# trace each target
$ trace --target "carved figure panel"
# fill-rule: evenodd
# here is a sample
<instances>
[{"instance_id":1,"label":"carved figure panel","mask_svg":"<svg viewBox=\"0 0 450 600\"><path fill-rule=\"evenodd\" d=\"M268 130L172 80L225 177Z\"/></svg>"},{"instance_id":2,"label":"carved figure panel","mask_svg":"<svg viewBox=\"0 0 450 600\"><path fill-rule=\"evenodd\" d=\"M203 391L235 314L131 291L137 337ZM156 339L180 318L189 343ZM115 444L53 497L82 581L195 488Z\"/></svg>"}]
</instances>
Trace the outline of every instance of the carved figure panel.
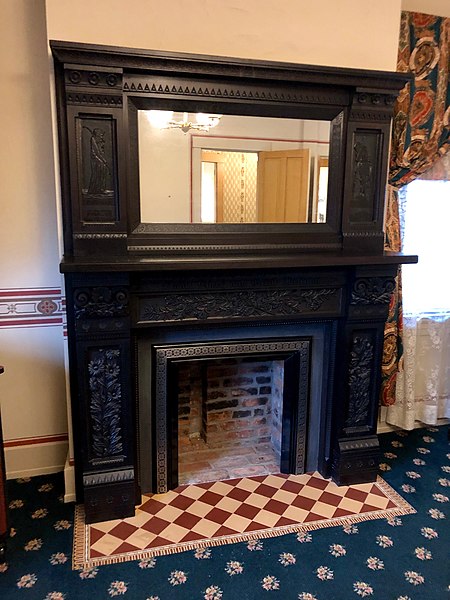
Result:
<instances>
[{"instance_id":1,"label":"carved figure panel","mask_svg":"<svg viewBox=\"0 0 450 600\"><path fill-rule=\"evenodd\" d=\"M80 204L80 216L82 221L88 223L113 223L119 220L118 209L116 131L116 120L107 115L81 115L76 118L76 135Z\"/></svg>"},{"instance_id":2,"label":"carved figure panel","mask_svg":"<svg viewBox=\"0 0 450 600\"><path fill-rule=\"evenodd\" d=\"M381 133L376 130L371 130L357 129L353 136L353 175L350 206L351 210L350 221L353 223L369 223L375 220L377 209L378 178L381 143Z\"/></svg>"}]
</instances>

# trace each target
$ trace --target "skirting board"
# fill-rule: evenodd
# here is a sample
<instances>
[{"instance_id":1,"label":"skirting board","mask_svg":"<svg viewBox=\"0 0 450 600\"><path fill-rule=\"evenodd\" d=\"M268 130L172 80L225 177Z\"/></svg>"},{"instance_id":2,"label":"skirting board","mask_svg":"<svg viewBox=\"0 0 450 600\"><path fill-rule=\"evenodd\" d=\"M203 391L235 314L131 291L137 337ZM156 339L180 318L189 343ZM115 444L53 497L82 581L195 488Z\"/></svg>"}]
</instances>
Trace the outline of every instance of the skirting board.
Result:
<instances>
[{"instance_id":1,"label":"skirting board","mask_svg":"<svg viewBox=\"0 0 450 600\"><path fill-rule=\"evenodd\" d=\"M65 487L64 502L67 503L71 502L75 502L76 498L75 487L75 480L74 465L70 463L70 458L68 452L64 468L64 479Z\"/></svg>"},{"instance_id":2,"label":"skirting board","mask_svg":"<svg viewBox=\"0 0 450 600\"><path fill-rule=\"evenodd\" d=\"M59 472L64 470L68 448L68 441L59 441L50 443L23 445L14 446L5 448L6 475L8 479L14 479L22 477L29 477Z\"/></svg>"}]
</instances>

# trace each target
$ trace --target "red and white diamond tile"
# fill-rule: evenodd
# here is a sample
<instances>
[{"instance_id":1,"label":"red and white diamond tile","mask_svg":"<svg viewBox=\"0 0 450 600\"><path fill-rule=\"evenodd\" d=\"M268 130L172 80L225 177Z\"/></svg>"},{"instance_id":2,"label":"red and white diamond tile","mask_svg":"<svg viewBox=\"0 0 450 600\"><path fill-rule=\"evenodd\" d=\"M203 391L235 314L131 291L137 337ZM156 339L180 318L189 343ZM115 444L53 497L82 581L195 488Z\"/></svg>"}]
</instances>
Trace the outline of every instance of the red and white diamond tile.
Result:
<instances>
[{"instance_id":1,"label":"red and white diamond tile","mask_svg":"<svg viewBox=\"0 0 450 600\"><path fill-rule=\"evenodd\" d=\"M199 547L274 535L361 520L386 517L414 512L413 508L380 478L377 482L348 486L339 486L315 473L299 475L276 474L181 486L165 494L145 496L134 517L84 526L80 510L77 519L81 528L76 536L74 558L75 566L129 560Z\"/></svg>"}]
</instances>

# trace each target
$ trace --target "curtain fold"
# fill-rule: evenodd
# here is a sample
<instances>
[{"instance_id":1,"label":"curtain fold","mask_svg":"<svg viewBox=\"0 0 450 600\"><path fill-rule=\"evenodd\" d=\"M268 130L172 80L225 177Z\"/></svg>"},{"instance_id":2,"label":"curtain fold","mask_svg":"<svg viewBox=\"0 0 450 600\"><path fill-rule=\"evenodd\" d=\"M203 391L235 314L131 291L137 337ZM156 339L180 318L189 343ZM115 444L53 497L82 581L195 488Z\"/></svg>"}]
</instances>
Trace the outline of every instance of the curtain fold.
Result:
<instances>
[{"instance_id":1,"label":"curtain fold","mask_svg":"<svg viewBox=\"0 0 450 600\"><path fill-rule=\"evenodd\" d=\"M399 211L398 192L401 187L412 181L429 169L446 154L450 146L450 97L449 74L450 39L450 18L439 17L420 13L402 12L401 21L397 71L412 73L412 79L400 93L395 106L392 133L389 181L387 194L386 231L386 250L401 251L401 224ZM385 328L382 375L381 404L389 407L388 416L399 411L394 408L396 400L396 390L399 373L403 373L403 323L401 273L399 268L396 288L391 301L388 318ZM396 418L396 424L409 429L413 426L409 423Z\"/></svg>"}]
</instances>

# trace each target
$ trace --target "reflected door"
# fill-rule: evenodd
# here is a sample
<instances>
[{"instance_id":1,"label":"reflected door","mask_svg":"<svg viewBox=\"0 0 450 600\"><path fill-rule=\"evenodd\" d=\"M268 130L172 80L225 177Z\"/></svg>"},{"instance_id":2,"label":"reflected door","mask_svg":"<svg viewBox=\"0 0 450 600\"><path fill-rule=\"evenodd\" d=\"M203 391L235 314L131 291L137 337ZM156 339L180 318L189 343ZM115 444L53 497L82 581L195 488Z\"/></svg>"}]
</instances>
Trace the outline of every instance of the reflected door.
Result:
<instances>
[{"instance_id":1,"label":"reflected door","mask_svg":"<svg viewBox=\"0 0 450 600\"><path fill-rule=\"evenodd\" d=\"M258 182L257 186L258 194L257 202L258 212L258 222L308 222L309 159L309 149L281 151L260 152L258 160Z\"/></svg>"}]
</instances>

